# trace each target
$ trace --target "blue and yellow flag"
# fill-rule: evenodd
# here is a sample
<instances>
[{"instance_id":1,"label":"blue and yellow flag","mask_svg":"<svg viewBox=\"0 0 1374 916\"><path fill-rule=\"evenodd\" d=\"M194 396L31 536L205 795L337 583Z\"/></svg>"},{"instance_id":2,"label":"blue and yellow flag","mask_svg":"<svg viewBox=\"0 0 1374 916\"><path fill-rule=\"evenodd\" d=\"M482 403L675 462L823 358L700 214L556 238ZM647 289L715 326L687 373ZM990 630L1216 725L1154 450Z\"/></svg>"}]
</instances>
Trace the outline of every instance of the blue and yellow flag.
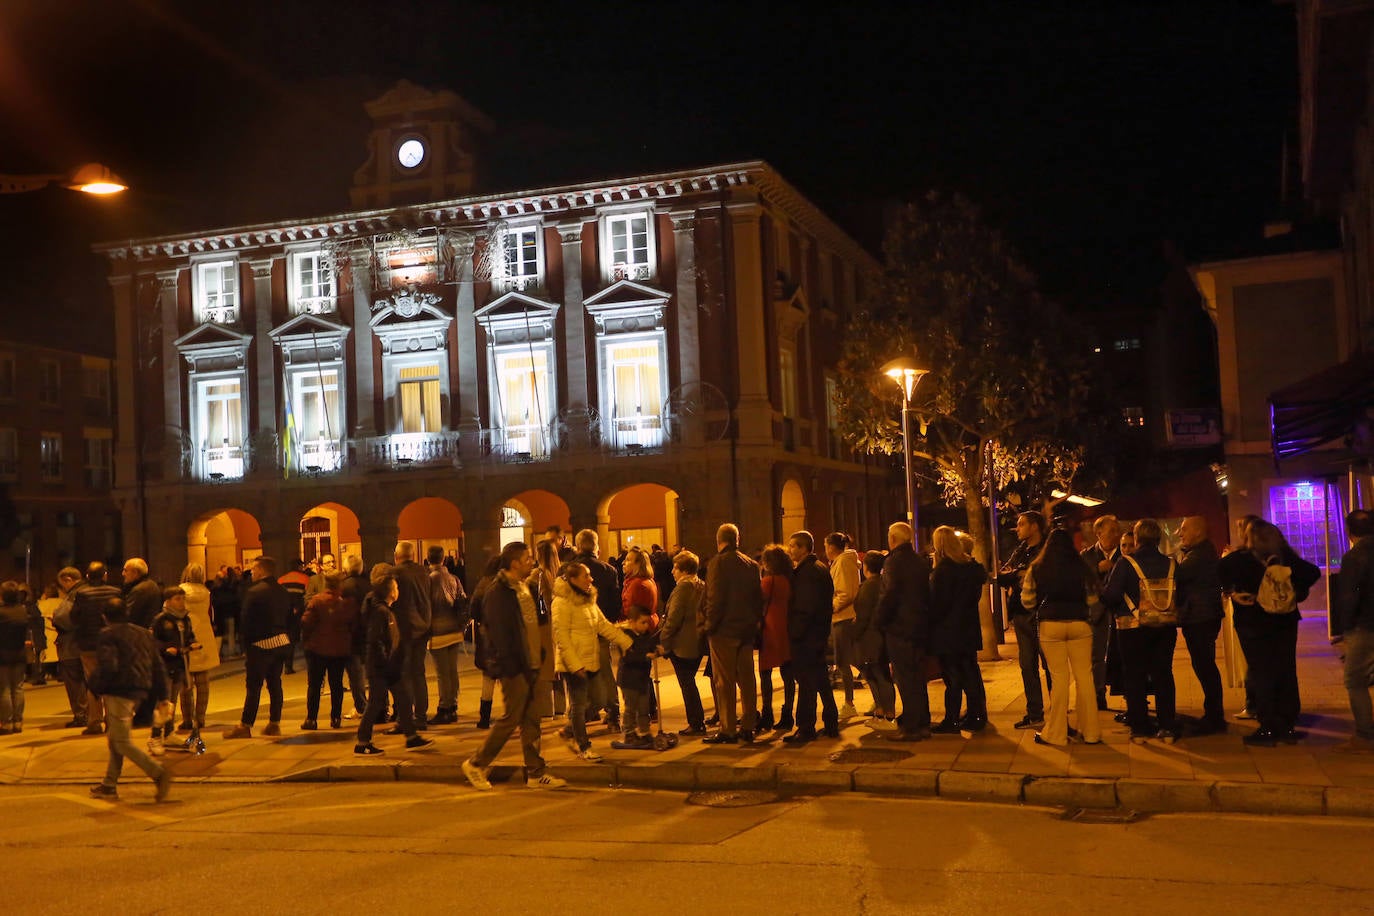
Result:
<instances>
[{"instance_id":1,"label":"blue and yellow flag","mask_svg":"<svg viewBox=\"0 0 1374 916\"><path fill-rule=\"evenodd\" d=\"M294 414L292 393L289 376L284 374L284 383L285 425L282 439L283 455L282 466L284 478L290 477L295 465L295 456L297 432Z\"/></svg>"}]
</instances>

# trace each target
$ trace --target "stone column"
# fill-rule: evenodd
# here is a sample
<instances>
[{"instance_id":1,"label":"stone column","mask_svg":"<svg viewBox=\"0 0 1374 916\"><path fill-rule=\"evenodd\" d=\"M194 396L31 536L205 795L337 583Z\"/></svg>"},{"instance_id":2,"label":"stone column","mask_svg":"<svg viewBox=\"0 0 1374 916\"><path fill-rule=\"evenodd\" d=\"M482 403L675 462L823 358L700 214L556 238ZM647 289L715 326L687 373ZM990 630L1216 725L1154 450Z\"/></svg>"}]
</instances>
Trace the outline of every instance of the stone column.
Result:
<instances>
[{"instance_id":1,"label":"stone column","mask_svg":"<svg viewBox=\"0 0 1374 916\"><path fill-rule=\"evenodd\" d=\"M679 384L684 391L689 393L697 391L696 385L700 380L700 350L695 251L696 210L672 212L676 258L676 283L675 312ZM692 422L676 433L684 445L700 445L705 434L699 410L694 412Z\"/></svg>"},{"instance_id":2,"label":"stone column","mask_svg":"<svg viewBox=\"0 0 1374 916\"><path fill-rule=\"evenodd\" d=\"M182 381L183 373L182 361L174 342L179 336L177 293L179 270L175 269L157 272L158 288L157 306L161 327L161 370L164 405L164 436L169 435L174 428L179 434L188 432L183 425L182 403L184 388ZM178 472L172 479L180 476Z\"/></svg>"},{"instance_id":3,"label":"stone column","mask_svg":"<svg viewBox=\"0 0 1374 916\"><path fill-rule=\"evenodd\" d=\"M479 360L477 324L475 318L475 299L473 261L474 241L470 237L454 239L454 278L456 282L456 305L455 332L457 351L458 375L457 394L459 410L458 430L460 455L465 459L476 460L480 455L481 407L479 403Z\"/></svg>"},{"instance_id":4,"label":"stone column","mask_svg":"<svg viewBox=\"0 0 1374 916\"><path fill-rule=\"evenodd\" d=\"M114 458L114 476L115 502L121 513L123 546L126 551L141 550L146 547L142 540L144 504L141 482L139 443L146 430L141 429L137 398L137 377L139 369L139 331L137 323L136 285L132 276L126 273L112 275L108 278L114 306L115 344L115 384L117 419Z\"/></svg>"},{"instance_id":5,"label":"stone column","mask_svg":"<svg viewBox=\"0 0 1374 916\"><path fill-rule=\"evenodd\" d=\"M395 524L373 524L371 525L360 525L359 531L362 547L362 554L365 564L365 570L369 570L373 564L380 562L393 563L395 548L399 535L399 527Z\"/></svg>"},{"instance_id":6,"label":"stone column","mask_svg":"<svg viewBox=\"0 0 1374 916\"><path fill-rule=\"evenodd\" d=\"M274 259L269 259L250 261L254 284L254 347L256 351L255 363L257 387L255 432L275 432L277 428L276 396L278 381L275 369L274 349L270 332L273 326L272 321L271 277Z\"/></svg>"},{"instance_id":7,"label":"stone column","mask_svg":"<svg viewBox=\"0 0 1374 916\"><path fill-rule=\"evenodd\" d=\"M590 445L590 388L588 378L589 364L586 342L586 313L584 309L584 289L582 275L582 240L585 224L580 221L560 224L557 228L562 246L563 272L564 358L566 364L569 447L586 447ZM596 365L594 356L590 365Z\"/></svg>"},{"instance_id":8,"label":"stone column","mask_svg":"<svg viewBox=\"0 0 1374 916\"><path fill-rule=\"evenodd\" d=\"M733 275L732 280L736 347L740 349L737 359L738 404L735 411L741 445L767 445L773 443L772 408L769 398L766 354L770 337L766 321L760 230L761 206L752 200L727 204L731 222Z\"/></svg>"},{"instance_id":9,"label":"stone column","mask_svg":"<svg viewBox=\"0 0 1374 916\"><path fill-rule=\"evenodd\" d=\"M372 277L368 250L364 247L353 248L350 254L350 267L352 275L352 296L351 313L353 325L354 387L356 400L356 420L353 431L361 438L376 435L374 404L373 359L373 337L370 326Z\"/></svg>"}]
</instances>

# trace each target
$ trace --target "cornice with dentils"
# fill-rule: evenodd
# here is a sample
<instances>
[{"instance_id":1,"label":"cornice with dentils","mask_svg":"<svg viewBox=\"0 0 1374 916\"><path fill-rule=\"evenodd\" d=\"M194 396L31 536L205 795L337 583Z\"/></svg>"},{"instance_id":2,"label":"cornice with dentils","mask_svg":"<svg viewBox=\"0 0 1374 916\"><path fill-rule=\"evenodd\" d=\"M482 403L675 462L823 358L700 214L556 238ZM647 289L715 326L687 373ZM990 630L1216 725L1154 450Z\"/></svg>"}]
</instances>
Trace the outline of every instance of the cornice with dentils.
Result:
<instances>
[{"instance_id":1,"label":"cornice with dentils","mask_svg":"<svg viewBox=\"0 0 1374 916\"><path fill-rule=\"evenodd\" d=\"M683 171L541 189L522 190L498 195L481 195L413 206L353 212L311 219L285 221L96 244L92 250L114 261L151 262L213 252L249 254L259 249L312 240L329 241L405 230L451 228L479 231L492 221L541 215L567 218L601 208L643 201L657 204L660 210L673 210L675 201L694 208L704 208L725 193L752 188L762 202L777 209L829 247L868 271L880 270L879 262L763 160L757 160Z\"/></svg>"}]
</instances>

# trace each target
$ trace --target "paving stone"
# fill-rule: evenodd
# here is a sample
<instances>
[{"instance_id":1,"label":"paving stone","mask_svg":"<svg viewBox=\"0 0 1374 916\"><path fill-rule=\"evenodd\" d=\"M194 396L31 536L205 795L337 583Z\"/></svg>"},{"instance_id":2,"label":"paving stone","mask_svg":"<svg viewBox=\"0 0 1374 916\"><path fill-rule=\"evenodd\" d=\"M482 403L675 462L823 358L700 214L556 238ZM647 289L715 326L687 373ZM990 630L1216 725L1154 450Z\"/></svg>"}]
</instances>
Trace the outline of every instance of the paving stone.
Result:
<instances>
[{"instance_id":1,"label":"paving stone","mask_svg":"<svg viewBox=\"0 0 1374 916\"><path fill-rule=\"evenodd\" d=\"M1212 810L1215 806L1211 791L1212 783L1186 780L1137 778L1119 778L1115 782L1117 801L1121 807L1143 812L1198 811Z\"/></svg>"},{"instance_id":2,"label":"paving stone","mask_svg":"<svg viewBox=\"0 0 1374 916\"><path fill-rule=\"evenodd\" d=\"M1024 774L985 773L950 770L940 773L938 783L939 797L973 801L1022 802L1024 785L1028 778Z\"/></svg>"},{"instance_id":3,"label":"paving stone","mask_svg":"<svg viewBox=\"0 0 1374 916\"><path fill-rule=\"evenodd\" d=\"M853 786L856 791L884 794L924 796L934 796L938 794L937 787L941 771L933 770L905 768L886 768L859 766L853 771Z\"/></svg>"},{"instance_id":4,"label":"paving stone","mask_svg":"<svg viewBox=\"0 0 1374 916\"><path fill-rule=\"evenodd\" d=\"M1113 808L1118 806L1114 779L1103 779L1047 777L1029 780L1024 787L1024 799L1027 804L1058 807Z\"/></svg>"}]
</instances>

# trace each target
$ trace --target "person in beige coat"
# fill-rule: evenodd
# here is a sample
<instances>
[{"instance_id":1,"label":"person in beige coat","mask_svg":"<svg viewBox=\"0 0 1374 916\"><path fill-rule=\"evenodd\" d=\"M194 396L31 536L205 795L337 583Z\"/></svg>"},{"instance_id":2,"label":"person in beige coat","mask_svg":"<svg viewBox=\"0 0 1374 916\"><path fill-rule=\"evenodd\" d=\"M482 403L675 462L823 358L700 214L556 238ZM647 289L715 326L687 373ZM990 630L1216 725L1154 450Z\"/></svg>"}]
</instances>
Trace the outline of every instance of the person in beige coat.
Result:
<instances>
[{"instance_id":1,"label":"person in beige coat","mask_svg":"<svg viewBox=\"0 0 1374 916\"><path fill-rule=\"evenodd\" d=\"M554 582L551 613L553 630L555 666L567 690L569 723L558 733L577 756L595 763L603 759L592 748L586 732L586 712L589 684L600 668L599 636L624 650L630 647L632 641L626 633L609 622L601 612L597 602L597 593L588 567L576 561L563 564Z\"/></svg>"},{"instance_id":2,"label":"person in beige coat","mask_svg":"<svg viewBox=\"0 0 1374 916\"><path fill-rule=\"evenodd\" d=\"M858 715L854 703L854 683L853 666L855 662L854 628L856 615L854 604L862 579L858 554L852 547L849 536L840 532L833 532L824 538L824 547L834 590L831 634L834 651L834 659L845 695L844 705L838 710L841 719Z\"/></svg>"},{"instance_id":3,"label":"person in beige coat","mask_svg":"<svg viewBox=\"0 0 1374 916\"><path fill-rule=\"evenodd\" d=\"M187 658L187 676L180 702L182 721L177 730L184 733L193 731L192 710L194 708L194 728L204 729L210 689L209 684L210 673L220 665L219 639L214 633L210 591L205 584L205 570L201 564L191 563L182 571L181 585L192 630L197 634L199 647L191 650Z\"/></svg>"}]
</instances>

